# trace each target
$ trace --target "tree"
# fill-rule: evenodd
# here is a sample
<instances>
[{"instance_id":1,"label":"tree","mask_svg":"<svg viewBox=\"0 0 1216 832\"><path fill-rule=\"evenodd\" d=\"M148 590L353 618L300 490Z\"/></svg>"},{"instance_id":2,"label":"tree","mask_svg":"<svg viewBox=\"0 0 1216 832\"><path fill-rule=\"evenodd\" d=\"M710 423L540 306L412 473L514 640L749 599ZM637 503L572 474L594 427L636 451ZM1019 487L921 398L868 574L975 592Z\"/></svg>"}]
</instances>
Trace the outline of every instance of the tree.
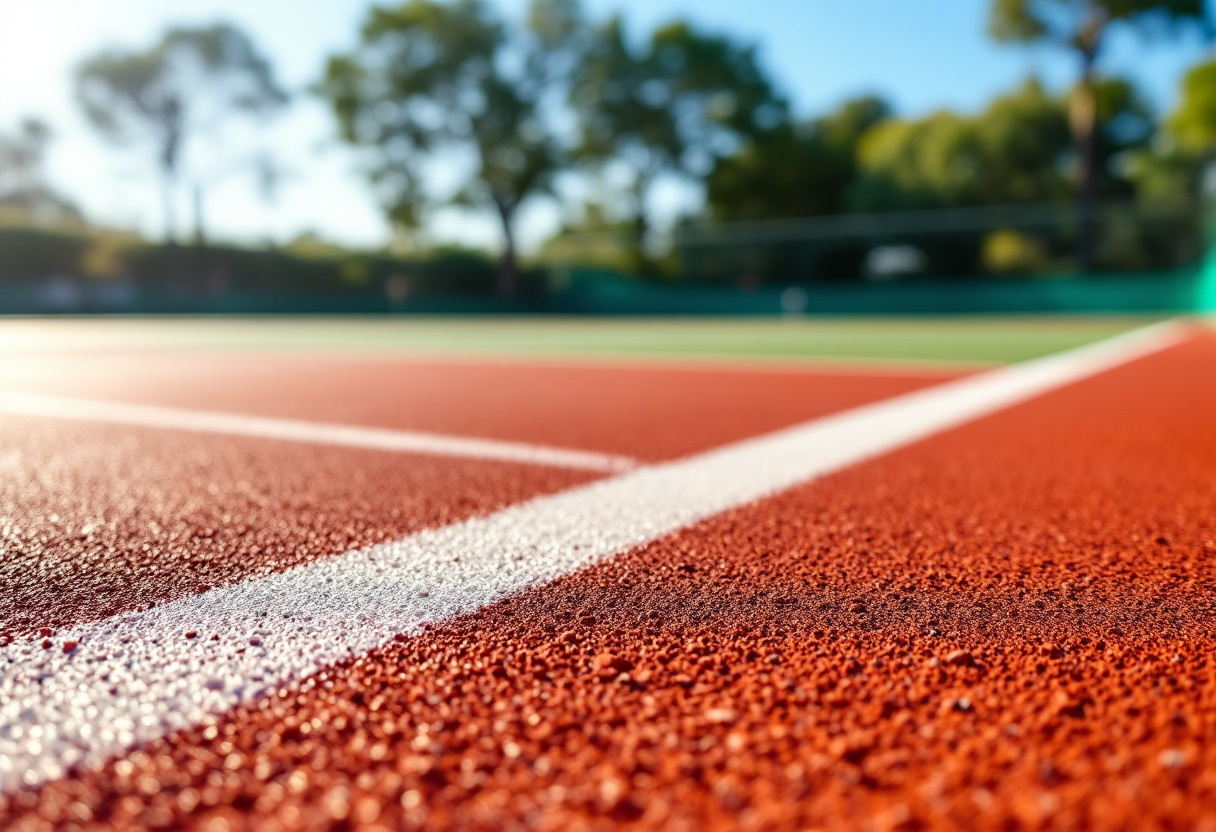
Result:
<instances>
[{"instance_id":1,"label":"tree","mask_svg":"<svg viewBox=\"0 0 1216 832\"><path fill-rule=\"evenodd\" d=\"M945 110L917 120L891 119L876 125L862 140L858 156L858 175L849 195L853 209L868 211L899 210L1052 201L1068 196L1071 181L1066 168L1072 149L1067 100L1049 93L1034 79L993 100L984 111L969 117ZM1142 146L1151 135L1152 120L1146 104L1129 81L1101 77L1094 82L1096 102L1095 151L1097 175L1105 192L1131 194L1132 188L1117 161L1128 152Z\"/></svg>"},{"instance_id":2,"label":"tree","mask_svg":"<svg viewBox=\"0 0 1216 832\"><path fill-rule=\"evenodd\" d=\"M1181 83L1180 100L1175 111L1167 118L1164 126L1167 135L1179 152L1196 157L1205 157L1216 151L1216 60L1197 65L1188 71Z\"/></svg>"},{"instance_id":3,"label":"tree","mask_svg":"<svg viewBox=\"0 0 1216 832\"><path fill-rule=\"evenodd\" d=\"M983 167L979 200L991 204L1044 201L1052 201L1066 197L1068 190L1067 169L1071 148L1066 102L1059 96L1051 94L1035 79L1028 79L1013 91L995 98L984 111L972 119L983 154Z\"/></svg>"},{"instance_id":4,"label":"tree","mask_svg":"<svg viewBox=\"0 0 1216 832\"><path fill-rule=\"evenodd\" d=\"M1097 109L1096 68L1108 30L1113 25L1129 26L1142 32L1173 29L1181 26L1208 27L1204 0L994 0L991 10L990 31L1000 41L1046 43L1073 51L1080 61L1080 77L1070 101L1069 118L1077 155L1079 228L1078 258L1083 269L1089 268L1092 251L1092 224L1098 185Z\"/></svg>"},{"instance_id":5,"label":"tree","mask_svg":"<svg viewBox=\"0 0 1216 832\"><path fill-rule=\"evenodd\" d=\"M867 96L847 101L836 111L803 124L788 123L749 139L735 154L718 159L706 179L706 197L710 216L717 221L746 220L831 214L846 211L848 190L857 173L857 155L862 138L873 127L890 117L890 107L878 97Z\"/></svg>"},{"instance_id":6,"label":"tree","mask_svg":"<svg viewBox=\"0 0 1216 832\"><path fill-rule=\"evenodd\" d=\"M499 222L504 241L497 289L502 296L515 293L517 277L515 222L521 204L548 191L563 162L563 147L549 114L570 74L581 21L575 0L533 0L524 26L507 26L480 0L456 0L450 3L412 0L400 6L373 8L362 29L361 43L354 52L329 59L319 91L331 103L345 140L372 150L372 179L381 192L391 218L405 227L418 227L425 209L436 203L492 208ZM456 191L438 196L426 182L425 169L438 158L450 159L460 153L472 158L471 168Z\"/></svg>"},{"instance_id":7,"label":"tree","mask_svg":"<svg viewBox=\"0 0 1216 832\"><path fill-rule=\"evenodd\" d=\"M51 131L46 124L35 118L26 118L12 134L0 134L0 216L14 214L20 221L48 225L82 225L84 220L76 206L56 193L47 182L44 165L46 151L51 139Z\"/></svg>"},{"instance_id":8,"label":"tree","mask_svg":"<svg viewBox=\"0 0 1216 832\"><path fill-rule=\"evenodd\" d=\"M1216 61L1208 61L1191 68L1182 79L1179 92L1179 101L1174 111L1165 118L1152 144L1131 157L1131 174L1141 195L1155 199L1175 199L1181 196L1196 196L1204 185L1211 188L1211 181L1205 183L1203 174L1216 158Z\"/></svg>"},{"instance_id":9,"label":"tree","mask_svg":"<svg viewBox=\"0 0 1216 832\"><path fill-rule=\"evenodd\" d=\"M106 51L85 61L76 72L76 93L87 117L103 136L117 144L142 143L153 147L162 184L165 236L171 242L176 239L174 199L183 163L183 155L192 138L214 130L232 115L257 116L273 112L284 105L288 97L275 81L269 62L262 56L248 36L231 25L222 23L200 28L172 28L149 50L130 52ZM201 191L196 191L196 231L202 236Z\"/></svg>"},{"instance_id":10,"label":"tree","mask_svg":"<svg viewBox=\"0 0 1216 832\"><path fill-rule=\"evenodd\" d=\"M915 210L979 204L983 201L986 163L983 144L972 120L953 112L943 110L919 119L891 119L877 126L865 136L858 153L858 176L850 189L849 202L854 209L864 211Z\"/></svg>"},{"instance_id":11,"label":"tree","mask_svg":"<svg viewBox=\"0 0 1216 832\"><path fill-rule=\"evenodd\" d=\"M666 174L704 176L712 170L717 160L735 153L745 140L781 128L787 107L759 65L754 47L737 44L728 38L700 33L681 21L656 30L639 50L629 45L619 16L598 27L578 70L572 100L582 129L579 157L596 165L615 163L627 168L631 177L632 213L640 251L649 226L647 198L656 180Z\"/></svg>"},{"instance_id":12,"label":"tree","mask_svg":"<svg viewBox=\"0 0 1216 832\"><path fill-rule=\"evenodd\" d=\"M1133 181L1128 177L1126 161L1149 146L1157 129L1157 124L1153 109L1143 94L1127 79L1100 76L1094 83L1095 103L1094 152L1095 188L1098 193L1115 197L1133 197L1136 193Z\"/></svg>"},{"instance_id":13,"label":"tree","mask_svg":"<svg viewBox=\"0 0 1216 832\"><path fill-rule=\"evenodd\" d=\"M33 190L43 185L43 167L45 151L51 136L49 127L37 118L25 118L13 135L0 135L0 195Z\"/></svg>"}]
</instances>

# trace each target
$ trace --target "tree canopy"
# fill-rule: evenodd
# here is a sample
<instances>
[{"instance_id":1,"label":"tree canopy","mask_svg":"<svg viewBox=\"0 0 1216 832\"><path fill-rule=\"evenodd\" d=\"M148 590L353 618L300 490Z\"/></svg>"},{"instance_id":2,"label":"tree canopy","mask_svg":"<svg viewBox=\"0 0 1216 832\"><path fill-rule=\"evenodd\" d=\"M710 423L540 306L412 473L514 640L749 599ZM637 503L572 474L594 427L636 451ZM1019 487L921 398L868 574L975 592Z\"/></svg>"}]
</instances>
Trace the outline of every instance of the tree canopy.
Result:
<instances>
[{"instance_id":1,"label":"tree canopy","mask_svg":"<svg viewBox=\"0 0 1216 832\"><path fill-rule=\"evenodd\" d=\"M181 171L183 152L191 137L211 130L232 115L256 115L274 111L286 102L287 96L274 79L272 68L247 35L231 25L222 23L200 28L179 27L168 30L157 44L144 51L106 51L87 60L77 69L76 84L78 98L88 119L100 133L117 144L143 144L152 146L162 178L166 236L172 240L176 233L173 208L174 187Z\"/></svg>"},{"instance_id":2,"label":"tree canopy","mask_svg":"<svg viewBox=\"0 0 1216 832\"><path fill-rule=\"evenodd\" d=\"M848 210L848 191L857 173L857 157L861 139L866 133L891 115L891 107L879 97L867 96L848 101L831 113L801 124L786 123L752 137L733 155L717 159L705 182L709 213L715 219L724 221L831 214Z\"/></svg>"},{"instance_id":3,"label":"tree canopy","mask_svg":"<svg viewBox=\"0 0 1216 832\"><path fill-rule=\"evenodd\" d=\"M573 0L533 0L524 27L511 26L498 19L481 0L458 0L452 3L412 0L398 7L374 7L363 27L360 45L353 53L330 58L319 91L331 103L346 141L370 149L372 177L393 219L406 226L417 226L425 208L442 203L491 207L498 217L505 241L500 274L500 293L512 294L517 273L514 224L520 206L529 198L548 191L563 162L563 146L545 111L567 79L582 18ZM435 194L423 171L438 156L465 155L472 161L463 180L446 194Z\"/></svg>"},{"instance_id":4,"label":"tree canopy","mask_svg":"<svg viewBox=\"0 0 1216 832\"><path fill-rule=\"evenodd\" d=\"M76 206L53 190L46 178L45 157L52 136L50 128L43 122L35 118L25 118L12 133L0 133L0 221L9 218L36 224L83 226L84 219Z\"/></svg>"},{"instance_id":5,"label":"tree canopy","mask_svg":"<svg viewBox=\"0 0 1216 832\"><path fill-rule=\"evenodd\" d=\"M749 140L782 129L788 107L760 65L754 48L721 36L704 33L681 21L657 28L643 44L631 45L621 19L617 16L596 29L577 72L572 99L581 130L579 157L594 164L614 163L628 170L635 227L640 236L648 230L648 195L657 178L668 174L706 176L718 161L734 153Z\"/></svg>"},{"instance_id":6,"label":"tree canopy","mask_svg":"<svg viewBox=\"0 0 1216 832\"><path fill-rule=\"evenodd\" d=\"M1180 24L1202 24L1206 22L1205 0L994 0L990 11L989 30L997 40L1026 42L1049 40L1057 45L1080 50L1099 50L1107 25L1114 23L1128 23L1144 31L1158 30Z\"/></svg>"},{"instance_id":7,"label":"tree canopy","mask_svg":"<svg viewBox=\"0 0 1216 832\"><path fill-rule=\"evenodd\" d=\"M1175 111L1166 119L1165 128L1169 140L1178 151L1193 156L1208 156L1216 149L1216 61L1210 61L1191 68L1184 77L1180 86L1180 100Z\"/></svg>"},{"instance_id":8,"label":"tree canopy","mask_svg":"<svg viewBox=\"0 0 1216 832\"><path fill-rule=\"evenodd\" d=\"M944 110L920 119L893 119L876 126L861 142L858 176L851 192L851 206L856 210L896 210L1057 200L1075 192L1075 170L1069 163L1073 150L1068 127L1066 98L1046 91L1039 82L1031 79L1012 92L994 99L985 110L971 117ZM1109 194L1130 194L1130 185L1118 162L1122 155L1145 145L1152 132L1151 114L1138 91L1125 79L1106 78L1096 81L1099 172Z\"/></svg>"},{"instance_id":9,"label":"tree canopy","mask_svg":"<svg viewBox=\"0 0 1216 832\"><path fill-rule=\"evenodd\" d=\"M850 204L855 211L904 210L1054 199L1065 192L1067 174L1062 163L1071 148L1064 102L1046 92L1037 81L1030 80L1011 93L994 100L985 111L970 117L943 110L920 119L891 119L875 127L864 137L859 151L858 176L851 189Z\"/></svg>"},{"instance_id":10,"label":"tree canopy","mask_svg":"<svg viewBox=\"0 0 1216 832\"><path fill-rule=\"evenodd\" d=\"M1069 121L1075 144L1081 231L1078 240L1078 255L1083 269L1088 266L1091 244L1089 226L1102 183L1102 138L1097 133L1098 109L1101 105L1095 85L1095 72L1108 29L1113 25L1127 26L1143 33L1165 33L1184 27L1210 28L1204 0L993 0L989 21L989 31L997 40L1024 43L1043 42L1073 51L1080 58L1080 79L1070 99Z\"/></svg>"},{"instance_id":11,"label":"tree canopy","mask_svg":"<svg viewBox=\"0 0 1216 832\"><path fill-rule=\"evenodd\" d=\"M1204 174L1216 159L1216 61L1207 61L1190 69L1180 83L1179 100L1174 111L1165 118L1152 142L1129 157L1129 175L1140 194L1153 199L1172 199L1197 195L1203 185Z\"/></svg>"}]
</instances>

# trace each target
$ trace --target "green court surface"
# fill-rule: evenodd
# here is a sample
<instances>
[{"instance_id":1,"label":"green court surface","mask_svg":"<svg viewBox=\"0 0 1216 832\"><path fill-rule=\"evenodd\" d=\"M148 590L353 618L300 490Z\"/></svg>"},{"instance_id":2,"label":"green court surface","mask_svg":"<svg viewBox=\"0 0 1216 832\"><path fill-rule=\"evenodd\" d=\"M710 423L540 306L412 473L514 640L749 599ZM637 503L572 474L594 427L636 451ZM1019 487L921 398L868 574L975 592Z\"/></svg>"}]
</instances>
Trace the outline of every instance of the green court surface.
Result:
<instances>
[{"instance_id":1,"label":"green court surface","mask_svg":"<svg viewBox=\"0 0 1216 832\"><path fill-rule=\"evenodd\" d=\"M0 319L0 353L157 350L255 350L509 357L716 360L996 364L1025 360L1092 342L1154 321L1148 317L980 317L736 319L674 318L621 319L376 317L372 318L158 318Z\"/></svg>"}]
</instances>

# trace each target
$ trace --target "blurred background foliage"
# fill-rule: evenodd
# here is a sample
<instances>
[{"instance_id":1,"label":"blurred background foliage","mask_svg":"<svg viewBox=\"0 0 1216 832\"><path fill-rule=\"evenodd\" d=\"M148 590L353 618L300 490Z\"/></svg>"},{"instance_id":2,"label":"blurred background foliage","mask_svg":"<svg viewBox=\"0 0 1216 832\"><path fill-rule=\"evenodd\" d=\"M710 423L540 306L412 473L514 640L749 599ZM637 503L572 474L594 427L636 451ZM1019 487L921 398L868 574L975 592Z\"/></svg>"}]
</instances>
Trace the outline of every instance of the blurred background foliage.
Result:
<instances>
[{"instance_id":1,"label":"blurred background foliage","mask_svg":"<svg viewBox=\"0 0 1216 832\"><path fill-rule=\"evenodd\" d=\"M366 153L368 183L401 233L399 243L381 251L353 251L312 234L259 250L215 244L205 232L207 186L223 176L256 176L269 194L280 175L272 156L226 159L222 132L230 122L268 120L292 104L270 62L248 36L229 24L171 29L145 50L103 52L82 60L76 79L79 104L98 134L119 147L142 147L164 191L166 239L157 242L89 223L67 196L50 189L43 165L52 130L32 117L0 136L0 283L86 282L170 297L299 292L332 299L374 297L392 307L420 297L537 297L568 284L571 268L599 268L652 281L754 286L940 278L975 279L1172 269L1195 263L1204 247L1201 206L1216 150L1216 60L1198 64L1183 77L1175 109L1157 113L1129 78L1101 74L1100 59L1107 32L1122 26L1161 43L1187 27L1206 31L1211 26L1201 0L992 0L989 31L999 43L1040 43L1076 54L1080 67L1074 88L1056 92L1030 77L973 113L946 110L905 118L879 96L860 97L809 119L795 115L754 45L677 19L635 39L621 16L591 20L575 0L534 0L519 20L480 0L411 0L369 9L355 49L327 59L311 92L330 104L340 137ZM407 242L429 212L452 203L495 215L504 245L496 252L421 249ZM515 241L519 209L532 199L555 198L554 177L572 170L601 185L598 198L567 207L567 224L536 251L522 257ZM655 228L646 210L656 181L673 175L702 186L705 207L669 228ZM458 186L442 196L426 186L426 166L454 154L470 161ZM215 137L209 167L185 170L179 151L190 136ZM193 194L193 235L179 235L171 196L184 187Z\"/></svg>"}]
</instances>

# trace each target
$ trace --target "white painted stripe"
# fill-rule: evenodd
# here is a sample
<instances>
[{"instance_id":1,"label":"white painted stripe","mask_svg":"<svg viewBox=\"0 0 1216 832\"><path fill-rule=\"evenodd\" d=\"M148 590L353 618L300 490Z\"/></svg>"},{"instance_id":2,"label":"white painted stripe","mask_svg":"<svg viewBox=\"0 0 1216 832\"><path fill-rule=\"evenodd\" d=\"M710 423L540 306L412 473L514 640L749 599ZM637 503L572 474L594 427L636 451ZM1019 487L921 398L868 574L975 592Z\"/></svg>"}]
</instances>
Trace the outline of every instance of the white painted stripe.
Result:
<instances>
[{"instance_id":1,"label":"white painted stripe","mask_svg":"<svg viewBox=\"0 0 1216 832\"><path fill-rule=\"evenodd\" d=\"M1065 354L952 382L725 447L692 458L638 470L515 506L500 512L175 601L145 612L119 616L58 635L53 650L21 640L0 651L0 790L60 777L68 764L91 764L130 747L204 720L345 657L372 649L400 633L416 633L423 623L449 619L674 532L707 517L899 447L1177 343L1186 335L1180 325L1163 325ZM80 642L70 655L58 646L65 638Z\"/></svg>"},{"instance_id":2,"label":"white painted stripe","mask_svg":"<svg viewBox=\"0 0 1216 832\"><path fill-rule=\"evenodd\" d=\"M231 435L374 450L470 458L606 472L621 472L637 466L636 461L627 457L575 449L411 431L405 431L139 404L76 399L13 391L0 391L0 413L90 421L164 429Z\"/></svg>"}]
</instances>

